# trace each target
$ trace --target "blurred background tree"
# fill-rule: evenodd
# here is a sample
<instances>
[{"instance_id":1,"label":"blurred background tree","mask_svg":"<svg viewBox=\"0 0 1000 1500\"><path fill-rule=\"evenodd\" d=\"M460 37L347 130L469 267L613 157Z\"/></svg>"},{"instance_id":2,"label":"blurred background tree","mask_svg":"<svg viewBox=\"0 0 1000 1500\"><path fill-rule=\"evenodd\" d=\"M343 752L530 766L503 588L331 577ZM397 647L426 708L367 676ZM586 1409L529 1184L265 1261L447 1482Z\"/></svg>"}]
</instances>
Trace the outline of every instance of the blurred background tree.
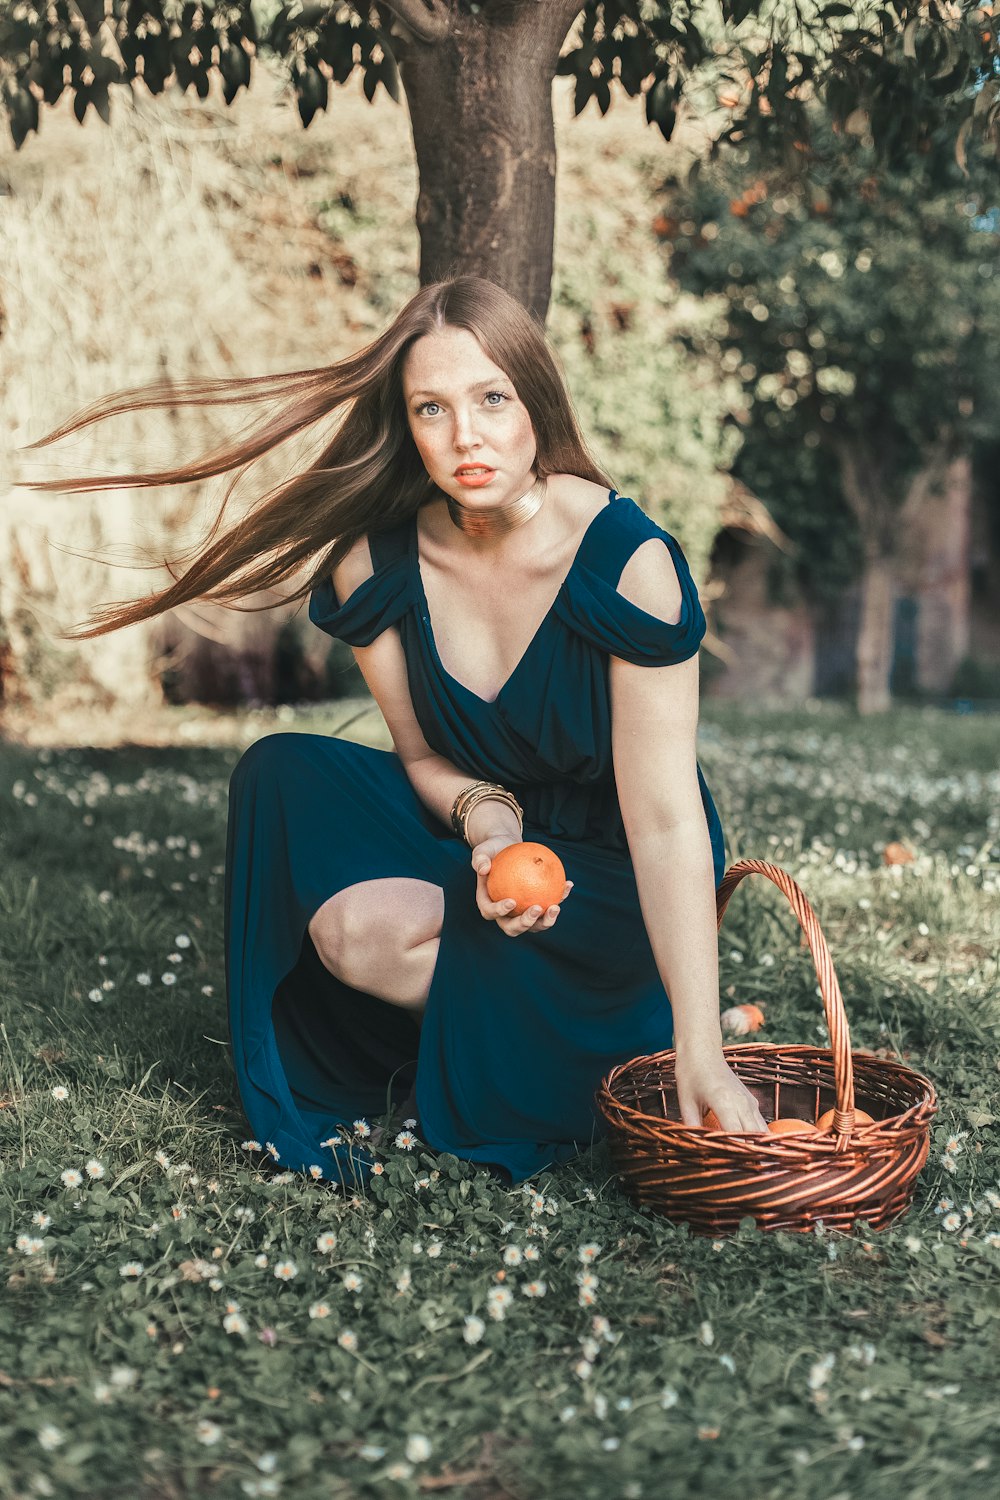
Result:
<instances>
[{"instance_id":1,"label":"blurred background tree","mask_svg":"<svg viewBox=\"0 0 1000 1500\"><path fill-rule=\"evenodd\" d=\"M670 212L660 219L668 273L700 297L719 297L720 321L697 346L742 381L745 393L744 443L734 469L764 501L784 531L799 543L803 581L819 591L859 570L861 587L856 680L859 711L879 711L889 705L895 601L902 564L945 494L949 471L994 437L1000 422L1000 217L995 168L975 146L960 166L944 133L895 168L877 163L866 111L855 110L840 129L816 102L812 103L808 177L789 173L757 144L731 148L692 179L689 189L674 181L664 187Z\"/></svg>"}]
</instances>

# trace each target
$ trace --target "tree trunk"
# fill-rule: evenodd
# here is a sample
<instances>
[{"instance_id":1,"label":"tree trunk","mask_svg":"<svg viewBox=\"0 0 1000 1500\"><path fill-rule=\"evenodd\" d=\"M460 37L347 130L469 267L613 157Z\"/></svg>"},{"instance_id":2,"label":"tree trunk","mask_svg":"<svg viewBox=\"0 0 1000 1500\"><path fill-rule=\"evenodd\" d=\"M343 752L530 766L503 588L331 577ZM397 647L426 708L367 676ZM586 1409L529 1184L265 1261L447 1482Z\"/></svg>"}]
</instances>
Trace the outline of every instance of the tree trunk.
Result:
<instances>
[{"instance_id":1,"label":"tree trunk","mask_svg":"<svg viewBox=\"0 0 1000 1500\"><path fill-rule=\"evenodd\" d=\"M476 16L452 10L446 31L427 42L409 35L400 49L400 76L408 104L419 176L416 216L420 242L420 283L424 285L456 273L482 275L516 295L544 324L551 289L556 157L551 95L561 44L579 8L579 0L553 0L550 4L485 7Z\"/></svg>"},{"instance_id":2,"label":"tree trunk","mask_svg":"<svg viewBox=\"0 0 1000 1500\"><path fill-rule=\"evenodd\" d=\"M902 497L893 493L893 469L876 444L867 442L863 436L842 436L834 443L840 462L841 479L844 496L857 520L862 539L864 559L861 581L861 609L855 657L856 671L856 708L861 715L884 712L891 707L890 681L894 644L894 616L900 523L899 501Z\"/></svg>"},{"instance_id":3,"label":"tree trunk","mask_svg":"<svg viewBox=\"0 0 1000 1500\"><path fill-rule=\"evenodd\" d=\"M862 715L884 712L891 707L890 679L893 657L893 631L896 590L894 558L884 553L867 547L861 582L861 612L856 654L857 676L857 711Z\"/></svg>"}]
</instances>

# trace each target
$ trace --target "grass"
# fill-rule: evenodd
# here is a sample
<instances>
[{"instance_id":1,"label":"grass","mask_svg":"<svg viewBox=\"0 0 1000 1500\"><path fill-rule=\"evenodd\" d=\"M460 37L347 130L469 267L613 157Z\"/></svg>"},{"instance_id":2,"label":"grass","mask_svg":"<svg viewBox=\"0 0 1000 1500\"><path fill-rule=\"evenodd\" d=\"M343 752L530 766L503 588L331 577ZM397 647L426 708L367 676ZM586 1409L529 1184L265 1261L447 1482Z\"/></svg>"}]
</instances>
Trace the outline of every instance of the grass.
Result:
<instances>
[{"instance_id":1,"label":"grass","mask_svg":"<svg viewBox=\"0 0 1000 1500\"><path fill-rule=\"evenodd\" d=\"M819 914L844 991L855 1047L889 1048L934 1081L941 1105L911 1211L887 1231L803 1236L744 1229L716 1242L632 1207L617 1188L604 1147L512 1191L454 1158L392 1145L364 1197L258 1170L248 1150L228 1058L224 1012L222 897L227 782L239 747L62 749L1 745L0 980L0 1207L8 1272L0 1301L0 1494L171 1500L184 1496L294 1495L298 1499L441 1494L460 1500L622 1500L663 1495L844 1500L995 1496L1000 1175L997 972L1000 829L995 718L908 709L868 722L833 704L778 715L712 703L703 709L699 757L729 834L731 859L755 853L790 870ZM784 898L757 876L733 896L719 941L724 1000L762 1002L770 1041L820 1042L825 1032L814 972ZM316 709L279 725L328 733L345 715L340 704L325 723ZM896 839L915 852L912 864L886 868L880 851Z\"/></svg>"}]
</instances>

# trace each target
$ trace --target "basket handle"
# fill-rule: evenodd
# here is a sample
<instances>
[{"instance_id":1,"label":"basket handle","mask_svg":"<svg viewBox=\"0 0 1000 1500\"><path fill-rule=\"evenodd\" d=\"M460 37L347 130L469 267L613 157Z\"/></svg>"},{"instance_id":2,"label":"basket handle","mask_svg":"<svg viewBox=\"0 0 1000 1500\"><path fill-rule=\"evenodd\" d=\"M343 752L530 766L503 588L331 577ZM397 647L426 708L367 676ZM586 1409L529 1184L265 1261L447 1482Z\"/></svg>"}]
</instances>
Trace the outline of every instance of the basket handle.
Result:
<instances>
[{"instance_id":1,"label":"basket handle","mask_svg":"<svg viewBox=\"0 0 1000 1500\"><path fill-rule=\"evenodd\" d=\"M716 891L718 925L720 929L732 892L747 875L755 873L768 877L788 899L807 939L817 974L831 1040L836 1086L834 1129L845 1146L850 1137L855 1103L850 1035L846 1012L830 952L818 919L802 889L785 870L766 861L748 858L735 862L725 874Z\"/></svg>"}]
</instances>

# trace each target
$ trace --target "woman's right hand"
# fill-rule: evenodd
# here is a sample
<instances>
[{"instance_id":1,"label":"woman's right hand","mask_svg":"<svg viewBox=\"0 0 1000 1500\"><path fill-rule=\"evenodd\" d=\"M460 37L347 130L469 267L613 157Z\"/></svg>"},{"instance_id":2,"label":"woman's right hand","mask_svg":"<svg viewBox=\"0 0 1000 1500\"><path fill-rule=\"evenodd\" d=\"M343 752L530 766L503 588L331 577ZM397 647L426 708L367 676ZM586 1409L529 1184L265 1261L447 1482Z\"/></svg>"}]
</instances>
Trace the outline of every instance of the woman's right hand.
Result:
<instances>
[{"instance_id":1,"label":"woman's right hand","mask_svg":"<svg viewBox=\"0 0 1000 1500\"><path fill-rule=\"evenodd\" d=\"M503 849L521 840L501 834L485 840L472 849L472 865L477 875L476 905L484 919L496 921L501 930L509 936L515 937L532 930L545 930L553 926L559 914L560 905L552 905L544 912L537 906L528 908L524 913L515 916L511 914L516 903L512 900L497 903L492 901L487 890L487 879L493 858ZM567 880L561 900L565 900L574 883Z\"/></svg>"}]
</instances>

